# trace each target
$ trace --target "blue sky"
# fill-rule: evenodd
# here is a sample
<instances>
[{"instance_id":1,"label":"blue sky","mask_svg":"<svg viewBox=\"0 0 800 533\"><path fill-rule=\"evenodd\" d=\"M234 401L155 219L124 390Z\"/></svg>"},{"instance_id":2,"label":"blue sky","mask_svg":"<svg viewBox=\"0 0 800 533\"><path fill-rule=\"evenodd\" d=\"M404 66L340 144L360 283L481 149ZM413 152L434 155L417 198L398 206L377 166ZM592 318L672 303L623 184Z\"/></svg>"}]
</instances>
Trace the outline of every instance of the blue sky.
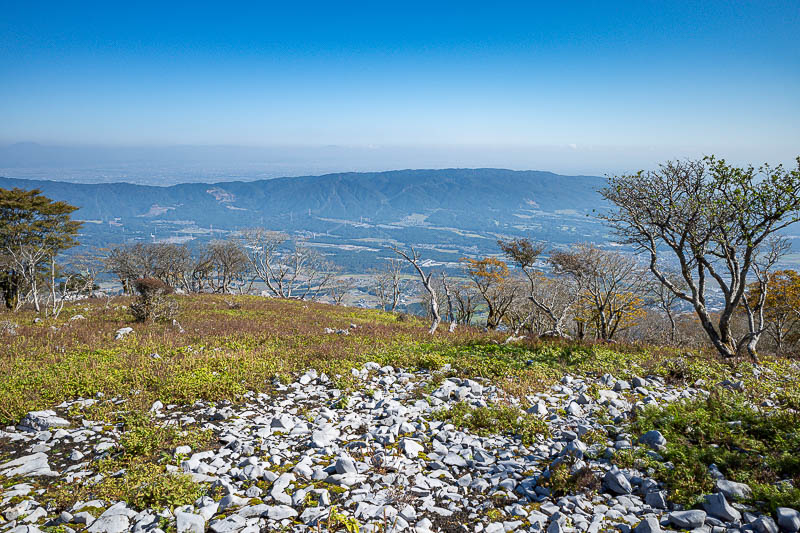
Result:
<instances>
[{"instance_id":1,"label":"blue sky","mask_svg":"<svg viewBox=\"0 0 800 533\"><path fill-rule=\"evenodd\" d=\"M0 28L0 143L30 141L50 144L149 145L191 144L470 147L491 150L551 147L595 151L611 158L646 149L662 158L712 152L759 161L790 161L800 150L800 2L782 1L637 2L452 2L288 2L218 3L78 2L4 2Z\"/></svg>"}]
</instances>

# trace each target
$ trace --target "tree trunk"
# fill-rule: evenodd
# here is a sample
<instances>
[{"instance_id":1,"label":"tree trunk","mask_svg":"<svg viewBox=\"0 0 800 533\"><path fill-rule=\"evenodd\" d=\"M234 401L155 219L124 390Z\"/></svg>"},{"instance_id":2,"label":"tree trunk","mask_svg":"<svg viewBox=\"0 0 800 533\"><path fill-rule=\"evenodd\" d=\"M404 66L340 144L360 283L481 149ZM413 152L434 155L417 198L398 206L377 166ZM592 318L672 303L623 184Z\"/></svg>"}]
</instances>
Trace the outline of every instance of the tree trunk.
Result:
<instances>
[{"instance_id":1,"label":"tree trunk","mask_svg":"<svg viewBox=\"0 0 800 533\"><path fill-rule=\"evenodd\" d=\"M671 311L668 309L666 313L668 317L670 324L670 343L674 345L675 343L676 324L675 319Z\"/></svg>"},{"instance_id":2,"label":"tree trunk","mask_svg":"<svg viewBox=\"0 0 800 533\"><path fill-rule=\"evenodd\" d=\"M13 271L10 273L6 273L2 286L5 305L8 310L15 310L19 295L19 282L18 275Z\"/></svg>"},{"instance_id":3,"label":"tree trunk","mask_svg":"<svg viewBox=\"0 0 800 533\"><path fill-rule=\"evenodd\" d=\"M431 326L429 330L429 334L434 334L438 327L441 321L438 304L435 292L430 284L430 280L429 278L425 285L426 288L430 294L431 300L430 306L432 317L432 322Z\"/></svg>"},{"instance_id":4,"label":"tree trunk","mask_svg":"<svg viewBox=\"0 0 800 533\"><path fill-rule=\"evenodd\" d=\"M454 310L452 295L450 288L448 284L445 272L442 272L442 276L443 288L444 288L448 306L448 313L447 317L450 323L448 330L450 333L454 332L456 328L456 324Z\"/></svg>"},{"instance_id":5,"label":"tree trunk","mask_svg":"<svg viewBox=\"0 0 800 533\"><path fill-rule=\"evenodd\" d=\"M755 335L751 335L747 342L747 350L749 355L751 359L754 364L758 364L759 360L757 351L756 347L759 341L760 333Z\"/></svg>"},{"instance_id":6,"label":"tree trunk","mask_svg":"<svg viewBox=\"0 0 800 533\"><path fill-rule=\"evenodd\" d=\"M726 359L737 356L737 349L736 344L731 335L730 328L729 318L722 316L719 321L719 332L714 326L704 307L699 305L695 305L695 309L702 326L720 355Z\"/></svg>"}]
</instances>

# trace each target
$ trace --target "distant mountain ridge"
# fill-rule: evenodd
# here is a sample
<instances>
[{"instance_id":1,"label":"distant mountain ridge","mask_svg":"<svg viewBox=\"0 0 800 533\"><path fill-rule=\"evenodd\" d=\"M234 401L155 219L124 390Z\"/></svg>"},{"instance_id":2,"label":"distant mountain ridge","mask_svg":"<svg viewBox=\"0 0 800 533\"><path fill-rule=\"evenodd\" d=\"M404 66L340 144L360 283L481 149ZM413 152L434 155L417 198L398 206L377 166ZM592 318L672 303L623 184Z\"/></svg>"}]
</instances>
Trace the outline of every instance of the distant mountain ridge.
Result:
<instances>
[{"instance_id":1,"label":"distant mountain ridge","mask_svg":"<svg viewBox=\"0 0 800 533\"><path fill-rule=\"evenodd\" d=\"M153 204L182 206L182 211L200 209L207 215L206 210L235 207L271 217L311 209L313 213L322 216L343 216L357 213L364 216L391 217L422 210L441 209L456 211L478 200L488 209L529 208L581 209L594 207L598 197L595 190L602 185L602 178L589 176L564 176L542 171L518 171L499 169L442 169L438 170L403 170L363 173L342 173L313 176L278 178L248 182L190 183L164 187L136 185L127 183L82 184L57 181L0 178L1 187L40 188L47 194L80 206L82 218L104 218L123 215L143 216ZM218 198L213 191L220 191L224 198Z\"/></svg>"},{"instance_id":2,"label":"distant mountain ridge","mask_svg":"<svg viewBox=\"0 0 800 533\"><path fill-rule=\"evenodd\" d=\"M597 189L605 183L602 178L590 176L562 176L548 172L479 168L474 169L405 170L361 173L343 173L242 182L189 183L165 187L114 183L86 184L6 178L0 178L0 187L39 188L48 196L81 207L75 217L92 222L84 225L87 236L99 242L115 242L156 238L187 239L209 237L208 229L231 231L245 227L260 226L291 232L309 232L323 244L394 242L436 245L454 245L460 249L483 248L486 240L493 244L498 235L526 235L563 244L603 235L603 228L588 214L604 205Z\"/></svg>"}]
</instances>

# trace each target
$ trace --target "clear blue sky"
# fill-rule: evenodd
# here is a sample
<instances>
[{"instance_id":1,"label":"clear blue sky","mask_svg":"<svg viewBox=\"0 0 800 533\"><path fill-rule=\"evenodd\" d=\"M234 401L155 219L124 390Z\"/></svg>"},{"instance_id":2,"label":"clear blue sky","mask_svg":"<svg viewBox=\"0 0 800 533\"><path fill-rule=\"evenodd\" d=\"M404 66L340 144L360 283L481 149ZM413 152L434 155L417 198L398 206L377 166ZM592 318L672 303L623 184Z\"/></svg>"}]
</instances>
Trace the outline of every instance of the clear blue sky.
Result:
<instances>
[{"instance_id":1,"label":"clear blue sky","mask_svg":"<svg viewBox=\"0 0 800 533\"><path fill-rule=\"evenodd\" d=\"M158 145L175 144L406 146L568 146L609 152L643 148L678 157L694 149L747 156L756 160L787 160L800 152L800 1L524 2L253 2L249 3L31 2L3 1L0 36L0 143L27 141L54 144Z\"/></svg>"}]
</instances>

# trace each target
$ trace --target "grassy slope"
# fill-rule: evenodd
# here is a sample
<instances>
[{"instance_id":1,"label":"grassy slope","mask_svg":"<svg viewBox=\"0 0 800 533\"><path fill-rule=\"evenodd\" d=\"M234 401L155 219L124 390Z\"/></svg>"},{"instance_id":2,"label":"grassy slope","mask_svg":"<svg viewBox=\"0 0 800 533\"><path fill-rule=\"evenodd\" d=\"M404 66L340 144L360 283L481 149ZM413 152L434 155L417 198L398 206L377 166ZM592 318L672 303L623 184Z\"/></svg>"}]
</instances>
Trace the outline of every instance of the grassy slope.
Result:
<instances>
[{"instance_id":1,"label":"grassy slope","mask_svg":"<svg viewBox=\"0 0 800 533\"><path fill-rule=\"evenodd\" d=\"M704 378L709 385L725 379L744 380L747 405L736 399L649 411L633 423L637 433L658 427L668 438L667 458L679 466L667 472L673 496L688 503L712 485L705 466L715 461L730 478L754 483L757 495L773 506L776 502L800 505L800 496L773 488L776 481L787 478L800 487L797 462L790 459L798 455L798 367L785 360L766 360L766 372L756 378L747 362L727 362L668 350L572 343L499 345L505 337L468 328L428 337L425 325L414 317L399 318L379 311L251 297L194 296L180 297L182 331L170 324L132 324L125 299L75 303L57 319L35 323L33 314L0 316L19 324L17 336L3 336L0 351L0 424L15 423L27 411L52 407L65 399L103 395L127 398L126 410L145 412L156 399L168 403L190 403L198 399L235 401L248 390L269 391L274 378L289 380L290 374L312 367L330 374L344 390L355 385L349 374L350 367L370 360L406 368L438 369L450 363L452 375L489 378L519 397L547 389L566 373L600 375L607 372L619 377L661 375L671 380L689 382ZM117 328L131 326L136 331L120 342L113 339ZM357 325L349 335L324 334L324 328L346 328ZM620 455L619 462L642 463L647 457ZM750 407L770 398L775 406L762 410ZM703 428L694 436L685 430L689 427ZM756 470L767 473L756 476L747 473ZM69 320L80 313L84 320Z\"/></svg>"},{"instance_id":2,"label":"grassy slope","mask_svg":"<svg viewBox=\"0 0 800 533\"><path fill-rule=\"evenodd\" d=\"M190 403L196 399L234 400L246 390L267 391L273 379L312 367L339 378L344 389L350 385L349 368L367 361L417 368L439 367L450 362L460 374L496 378L509 389L520 393L546 389L564 371L595 370L626 374L640 370L636 365L650 362L646 353L618 354L606 348L577 345L549 346L499 346L503 334L485 334L474 328L459 328L455 334L442 332L430 338L423 323L413 317L398 317L377 311L301 302L272 300L258 297L222 297L207 295L180 297L181 311L178 320L185 332L170 324L134 324L122 297L105 306L103 302L79 303L66 310L58 320L47 319L34 324L34 314L5 315L19 325L17 336L6 336L0 346L0 375L8 376L0 385L0 423L12 423L29 410L46 408L72 397L92 397L100 391L107 396L124 396L142 408L159 399L165 403ZM135 331L120 342L113 339L117 328L132 326ZM352 324L359 326L348 335L324 334L324 328L347 329ZM86 320L69 320L79 313Z\"/></svg>"}]
</instances>

